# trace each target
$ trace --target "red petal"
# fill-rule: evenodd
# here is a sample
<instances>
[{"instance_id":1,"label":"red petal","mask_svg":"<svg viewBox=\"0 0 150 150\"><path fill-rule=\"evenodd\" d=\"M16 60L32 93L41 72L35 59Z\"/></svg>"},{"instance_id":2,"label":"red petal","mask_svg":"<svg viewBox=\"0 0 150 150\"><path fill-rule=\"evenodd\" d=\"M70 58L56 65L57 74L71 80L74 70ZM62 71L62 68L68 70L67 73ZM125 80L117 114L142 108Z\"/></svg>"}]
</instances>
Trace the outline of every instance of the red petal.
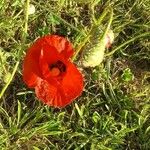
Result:
<instances>
[{"instance_id":1,"label":"red petal","mask_svg":"<svg viewBox=\"0 0 150 150\"><path fill-rule=\"evenodd\" d=\"M64 56L64 58L68 59L69 58L72 56L74 51L73 48L72 44L65 38L57 35L48 35L44 36L45 39L49 45L55 48L58 52Z\"/></svg>"},{"instance_id":2,"label":"red petal","mask_svg":"<svg viewBox=\"0 0 150 150\"><path fill-rule=\"evenodd\" d=\"M24 59L23 66L23 79L26 84L30 87L34 87L36 84L38 75L39 76L41 76L41 72L39 66L39 58L41 49L41 45L39 41L38 41L34 43L28 50L26 55Z\"/></svg>"},{"instance_id":3,"label":"red petal","mask_svg":"<svg viewBox=\"0 0 150 150\"><path fill-rule=\"evenodd\" d=\"M38 79L38 83L36 87L35 86L35 91L38 98L44 103L50 106L58 107L62 107L64 106L63 102L65 99L65 97L61 89L59 88L61 87L56 84L57 80L55 83L55 80L51 80L51 84L49 84L46 80L40 79Z\"/></svg>"},{"instance_id":4,"label":"red petal","mask_svg":"<svg viewBox=\"0 0 150 150\"><path fill-rule=\"evenodd\" d=\"M41 51L41 53L39 59L39 66L41 70L41 72L44 78L46 79L50 77L50 74L49 65L54 63L58 60L57 53L56 55L55 50L52 49L54 48L49 48L49 47L45 49L45 46L42 47L44 47Z\"/></svg>"},{"instance_id":5,"label":"red petal","mask_svg":"<svg viewBox=\"0 0 150 150\"><path fill-rule=\"evenodd\" d=\"M46 62L46 63L50 63L58 59L59 54L60 55L53 44L52 43L54 42L54 38L50 38L54 36L49 35L38 39L28 50L26 55L24 59L23 66L23 79L26 84L30 87L32 87L36 86L37 78L37 77L41 77L44 75L42 74L45 70L44 68L44 71L42 67L42 70L39 65L39 61L41 54L41 50L43 50L46 57L44 58ZM58 40L58 35L57 38Z\"/></svg>"},{"instance_id":6,"label":"red petal","mask_svg":"<svg viewBox=\"0 0 150 150\"><path fill-rule=\"evenodd\" d=\"M65 38L57 36L58 35L48 35L38 39L28 50L23 63L23 79L26 84L30 87L32 87L36 86L37 78L38 77L43 77L43 74L46 75L44 74L48 75L44 72L48 72L48 64L50 64L60 59L68 59L73 53L73 51L71 43L68 42ZM44 60L45 63L44 63L39 66L39 62L41 54L41 50L43 50ZM47 64L47 70L46 67L45 67ZM44 65L44 70L43 68Z\"/></svg>"},{"instance_id":7,"label":"red petal","mask_svg":"<svg viewBox=\"0 0 150 150\"><path fill-rule=\"evenodd\" d=\"M73 52L72 44L68 42L65 38L57 36L58 35L47 35L37 40L29 49L25 57L23 64L23 78L26 84L30 87L35 87L36 94L38 98L42 100L45 103L51 106L58 107L63 107L68 104L74 99L81 94L83 87L83 79L81 74L73 64L67 61L68 58L72 56ZM65 64L67 68L67 73L62 76L63 80L57 80L57 78L52 78L49 73L49 64L56 62L57 60L61 60Z\"/></svg>"},{"instance_id":8,"label":"red petal","mask_svg":"<svg viewBox=\"0 0 150 150\"><path fill-rule=\"evenodd\" d=\"M58 82L56 79L52 79L47 82L47 81L42 79L38 79L38 83L36 87L35 86L35 91L38 98L46 104L50 106L58 107L62 107L66 106L66 105L71 103L74 99L80 95L81 95L83 88L83 78L81 73L77 70L76 66L69 62L67 68L67 72L65 76L64 77L62 82Z\"/></svg>"},{"instance_id":9,"label":"red petal","mask_svg":"<svg viewBox=\"0 0 150 150\"><path fill-rule=\"evenodd\" d=\"M62 84L61 82L62 86L66 99L66 100L67 101L63 102L66 106L68 104L74 99L80 95L81 95L81 94L83 90L83 79L82 75L78 70L75 65L70 62L69 62L67 66L67 72L63 79Z\"/></svg>"},{"instance_id":10,"label":"red petal","mask_svg":"<svg viewBox=\"0 0 150 150\"><path fill-rule=\"evenodd\" d=\"M65 65L68 61L63 58L62 55L59 54L55 49L55 48L48 45L43 45L43 48L42 48L39 60L39 63L42 74L44 78L45 79L52 78L52 75L49 69L49 65L53 64L54 63L55 63L60 60L61 61L62 61Z\"/></svg>"}]
</instances>

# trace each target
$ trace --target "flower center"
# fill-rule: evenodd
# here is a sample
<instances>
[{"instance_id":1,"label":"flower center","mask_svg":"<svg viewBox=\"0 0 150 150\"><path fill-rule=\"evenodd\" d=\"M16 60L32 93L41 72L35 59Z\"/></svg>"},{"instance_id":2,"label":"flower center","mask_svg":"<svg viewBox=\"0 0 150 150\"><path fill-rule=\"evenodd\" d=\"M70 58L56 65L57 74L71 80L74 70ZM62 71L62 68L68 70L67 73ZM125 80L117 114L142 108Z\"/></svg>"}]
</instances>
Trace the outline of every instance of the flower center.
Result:
<instances>
[{"instance_id":1,"label":"flower center","mask_svg":"<svg viewBox=\"0 0 150 150\"><path fill-rule=\"evenodd\" d=\"M60 74L60 70L57 68L52 68L51 71L52 76L58 76Z\"/></svg>"},{"instance_id":2,"label":"flower center","mask_svg":"<svg viewBox=\"0 0 150 150\"><path fill-rule=\"evenodd\" d=\"M55 77L60 75L60 74L65 72L66 71L66 67L64 63L63 62L59 60L60 61L58 61L55 63L50 65L49 68L52 75L52 76L56 76Z\"/></svg>"}]
</instances>

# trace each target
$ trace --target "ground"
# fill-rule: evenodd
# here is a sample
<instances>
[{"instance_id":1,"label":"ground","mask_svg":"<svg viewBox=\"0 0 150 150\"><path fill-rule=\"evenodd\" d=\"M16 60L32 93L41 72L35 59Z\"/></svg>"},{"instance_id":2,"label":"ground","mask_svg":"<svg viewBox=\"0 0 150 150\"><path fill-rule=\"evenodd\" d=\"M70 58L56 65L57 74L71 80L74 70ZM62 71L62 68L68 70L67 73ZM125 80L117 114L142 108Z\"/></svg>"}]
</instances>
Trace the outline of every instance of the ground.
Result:
<instances>
[{"instance_id":1,"label":"ground","mask_svg":"<svg viewBox=\"0 0 150 150\"><path fill-rule=\"evenodd\" d=\"M1 0L0 3L0 149L17 150L34 150L48 150L52 149L63 150L90 150L150 150L150 55L150 0L86 0L47 0L43 1L25 0ZM24 83L22 79L22 62L27 49L35 39L47 34L56 34L64 36L72 42L75 50L80 50L74 61L83 74L85 87L82 95L71 104L62 109L58 109L44 105L37 98L33 89L29 89ZM92 68L84 68L82 65L82 53L89 53L85 48L88 43L95 47L93 39L96 40L105 29L110 18L110 12L103 18L103 22L97 23L99 18L106 9L113 9L113 19L111 25L111 30L113 30L115 37L114 41L110 48L105 51L105 55L102 63L96 67ZM32 14L27 14L28 4L29 3L35 6L35 12ZM90 35L91 38L84 43L82 42ZM97 30L102 32L93 32Z\"/></svg>"}]
</instances>

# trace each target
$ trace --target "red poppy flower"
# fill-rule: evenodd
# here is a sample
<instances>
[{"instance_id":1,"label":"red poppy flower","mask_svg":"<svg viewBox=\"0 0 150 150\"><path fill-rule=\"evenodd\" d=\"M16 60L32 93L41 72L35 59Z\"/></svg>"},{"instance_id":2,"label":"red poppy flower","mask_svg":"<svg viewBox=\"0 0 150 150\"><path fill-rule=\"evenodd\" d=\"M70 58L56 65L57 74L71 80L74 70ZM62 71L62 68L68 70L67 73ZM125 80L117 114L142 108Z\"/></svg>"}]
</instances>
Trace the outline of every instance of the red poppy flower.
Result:
<instances>
[{"instance_id":1,"label":"red poppy flower","mask_svg":"<svg viewBox=\"0 0 150 150\"><path fill-rule=\"evenodd\" d=\"M23 79L26 84L31 88L35 88L35 92L37 96L41 101L50 106L59 107L63 107L72 102L72 100L79 96L81 93L83 89L83 79L82 75L78 70L76 67L69 59L73 54L73 49L71 43L64 38L56 35L47 35L43 37L38 39L28 50L23 63Z\"/></svg>"}]
</instances>

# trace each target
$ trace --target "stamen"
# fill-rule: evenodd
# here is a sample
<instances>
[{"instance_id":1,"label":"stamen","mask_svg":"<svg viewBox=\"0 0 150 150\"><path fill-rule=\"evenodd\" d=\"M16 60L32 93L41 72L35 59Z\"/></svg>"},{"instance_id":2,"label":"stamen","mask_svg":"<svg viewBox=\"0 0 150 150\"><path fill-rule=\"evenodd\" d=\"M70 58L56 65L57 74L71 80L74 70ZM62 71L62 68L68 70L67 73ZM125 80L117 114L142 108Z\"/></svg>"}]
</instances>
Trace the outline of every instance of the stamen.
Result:
<instances>
[{"instance_id":1,"label":"stamen","mask_svg":"<svg viewBox=\"0 0 150 150\"><path fill-rule=\"evenodd\" d=\"M55 63L51 64L49 68L51 73L52 73L53 76L59 76L60 74L65 72L66 71L66 67L64 63L61 61L59 60Z\"/></svg>"},{"instance_id":2,"label":"stamen","mask_svg":"<svg viewBox=\"0 0 150 150\"><path fill-rule=\"evenodd\" d=\"M55 68L52 68L50 72L51 72L52 76L57 76L61 73L60 72L59 68L53 67Z\"/></svg>"}]
</instances>

